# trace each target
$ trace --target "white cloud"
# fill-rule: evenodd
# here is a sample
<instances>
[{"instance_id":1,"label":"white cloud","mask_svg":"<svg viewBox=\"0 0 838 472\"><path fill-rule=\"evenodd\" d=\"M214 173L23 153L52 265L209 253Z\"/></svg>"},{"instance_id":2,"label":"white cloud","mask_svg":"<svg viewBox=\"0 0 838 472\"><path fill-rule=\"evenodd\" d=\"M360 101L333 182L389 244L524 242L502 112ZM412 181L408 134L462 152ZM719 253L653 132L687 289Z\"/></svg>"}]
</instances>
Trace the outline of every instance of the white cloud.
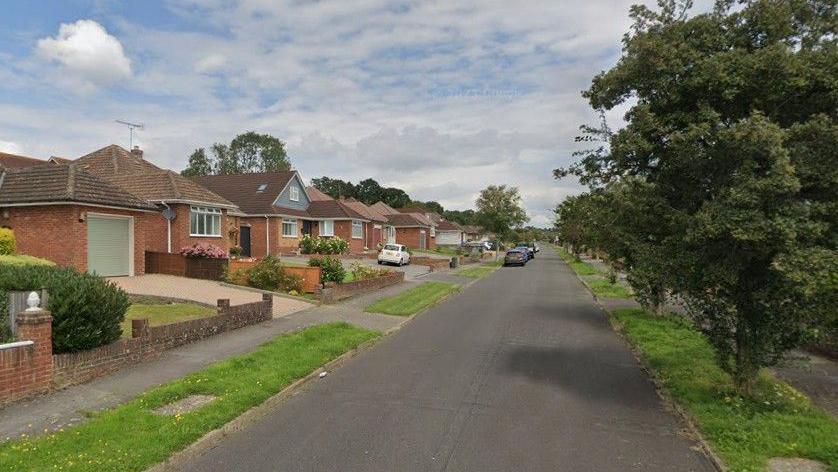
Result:
<instances>
[{"instance_id":1,"label":"white cloud","mask_svg":"<svg viewBox=\"0 0 838 472\"><path fill-rule=\"evenodd\" d=\"M131 64L125 53L122 45L118 39L107 32L103 26L92 20L79 20L74 23L61 24L57 36L39 39L36 49L40 56L60 64L70 73L89 87L97 85L108 85L131 76Z\"/></svg>"},{"instance_id":2,"label":"white cloud","mask_svg":"<svg viewBox=\"0 0 838 472\"><path fill-rule=\"evenodd\" d=\"M219 72L227 62L226 56L219 54L211 54L199 60L195 63L195 67L198 72L207 73Z\"/></svg>"},{"instance_id":3,"label":"white cloud","mask_svg":"<svg viewBox=\"0 0 838 472\"><path fill-rule=\"evenodd\" d=\"M9 141L0 140L0 152L4 152L12 154L16 154L18 155L22 154L22 148L17 143Z\"/></svg>"}]
</instances>

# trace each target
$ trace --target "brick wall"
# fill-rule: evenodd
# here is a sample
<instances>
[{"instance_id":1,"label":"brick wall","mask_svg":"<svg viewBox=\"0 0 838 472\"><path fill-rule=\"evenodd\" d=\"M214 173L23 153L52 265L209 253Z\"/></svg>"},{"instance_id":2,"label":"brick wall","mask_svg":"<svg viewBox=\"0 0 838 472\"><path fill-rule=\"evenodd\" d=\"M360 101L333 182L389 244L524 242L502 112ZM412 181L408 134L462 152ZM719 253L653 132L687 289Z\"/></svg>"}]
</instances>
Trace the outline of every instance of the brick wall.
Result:
<instances>
[{"instance_id":1,"label":"brick wall","mask_svg":"<svg viewBox=\"0 0 838 472\"><path fill-rule=\"evenodd\" d=\"M272 319L272 295L264 295L261 302L230 306L229 300L218 300L218 315L155 327L149 327L146 320L134 320L132 337L101 347L76 353L52 354L51 331L51 317L45 312L18 319L18 339L35 341L32 345L0 349L0 404L5 403L54 389L85 382L155 356L168 349L228 331Z\"/></svg>"},{"instance_id":2,"label":"brick wall","mask_svg":"<svg viewBox=\"0 0 838 472\"><path fill-rule=\"evenodd\" d=\"M339 284L328 285L320 290L320 297L323 303L330 303L364 293L400 283L404 281L404 272L394 271L384 276L365 280Z\"/></svg>"},{"instance_id":3,"label":"brick wall","mask_svg":"<svg viewBox=\"0 0 838 472\"><path fill-rule=\"evenodd\" d=\"M145 249L150 231L149 226L158 215L154 213L126 210L120 210L78 205L46 205L29 207L8 207L9 218L0 217L0 226L8 226L15 231L17 242L17 252L47 259L63 266L74 267L81 271L87 271L87 226L86 217L87 213L124 216L132 216L134 220L134 266L136 275L143 275Z\"/></svg>"},{"instance_id":4,"label":"brick wall","mask_svg":"<svg viewBox=\"0 0 838 472\"><path fill-rule=\"evenodd\" d=\"M227 210L222 210L221 222L220 226L221 230L221 237L194 237L190 235L190 205L182 204L171 204L170 206L176 213L176 218L172 222L172 252L177 253L184 247L199 244L210 244L221 248L228 252L231 245L227 219ZM164 226L160 236L164 242L168 236Z\"/></svg>"},{"instance_id":5,"label":"brick wall","mask_svg":"<svg viewBox=\"0 0 838 472\"><path fill-rule=\"evenodd\" d=\"M440 270L446 269L450 267L450 258L445 259L435 258L423 256L412 256L410 260L411 264L429 266L431 271Z\"/></svg>"}]
</instances>

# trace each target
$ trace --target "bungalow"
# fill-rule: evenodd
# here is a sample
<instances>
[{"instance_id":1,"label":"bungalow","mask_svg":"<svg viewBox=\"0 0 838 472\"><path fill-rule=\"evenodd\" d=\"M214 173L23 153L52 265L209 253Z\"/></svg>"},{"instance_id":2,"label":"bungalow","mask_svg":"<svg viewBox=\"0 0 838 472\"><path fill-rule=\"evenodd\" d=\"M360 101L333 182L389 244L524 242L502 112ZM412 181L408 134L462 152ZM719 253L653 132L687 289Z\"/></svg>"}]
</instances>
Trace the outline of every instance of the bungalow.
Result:
<instances>
[{"instance_id":1,"label":"bungalow","mask_svg":"<svg viewBox=\"0 0 838 472\"><path fill-rule=\"evenodd\" d=\"M321 193L310 192L297 171L279 171L274 172L231 175L217 175L194 177L193 181L221 195L236 204L241 211L237 214L239 225L239 243L245 256L262 257L268 254L288 253L297 251L301 239L304 235L328 237L340 237L349 243L350 252L361 253L365 250L366 231L370 220L348 206Z\"/></svg>"},{"instance_id":2,"label":"bungalow","mask_svg":"<svg viewBox=\"0 0 838 472\"><path fill-rule=\"evenodd\" d=\"M443 219L439 221L436 231L436 242L437 246L459 247L464 241L464 233L462 228L456 223Z\"/></svg>"},{"instance_id":3,"label":"bungalow","mask_svg":"<svg viewBox=\"0 0 838 472\"><path fill-rule=\"evenodd\" d=\"M15 230L18 252L52 260L60 265L73 267L107 276L143 274L144 270L146 239L153 221L159 213L154 205L85 170L79 164L55 165L43 162L39 165L0 170L0 225Z\"/></svg>"},{"instance_id":4,"label":"bungalow","mask_svg":"<svg viewBox=\"0 0 838 472\"><path fill-rule=\"evenodd\" d=\"M468 242L477 242L488 241L489 239L488 235L478 226L471 225L464 225L462 227L464 234L465 240Z\"/></svg>"},{"instance_id":5,"label":"bungalow","mask_svg":"<svg viewBox=\"0 0 838 472\"><path fill-rule=\"evenodd\" d=\"M355 199L345 199L342 203L363 216L370 221L366 233L365 243L368 248L379 248L384 244L391 242L395 242L395 229L390 223L386 215L380 213L373 208Z\"/></svg>"}]
</instances>

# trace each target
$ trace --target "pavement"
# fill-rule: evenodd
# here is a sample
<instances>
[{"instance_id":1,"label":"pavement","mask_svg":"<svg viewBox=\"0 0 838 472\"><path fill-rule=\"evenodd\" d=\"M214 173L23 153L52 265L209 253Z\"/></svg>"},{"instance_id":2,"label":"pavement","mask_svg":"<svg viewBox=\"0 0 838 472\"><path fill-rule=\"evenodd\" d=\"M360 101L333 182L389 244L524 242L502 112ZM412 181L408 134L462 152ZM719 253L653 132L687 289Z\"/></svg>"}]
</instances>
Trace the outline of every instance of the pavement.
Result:
<instances>
[{"instance_id":1,"label":"pavement","mask_svg":"<svg viewBox=\"0 0 838 472\"><path fill-rule=\"evenodd\" d=\"M193 301L212 306L217 306L217 299L229 299L232 305L238 305L262 300L262 295L253 291L239 289L223 285L215 281L196 279L160 274L147 274L147 275L128 277L114 277L108 279L128 293L132 294L147 295ZM311 307L311 303L283 297L273 296L273 317L278 318Z\"/></svg>"},{"instance_id":2,"label":"pavement","mask_svg":"<svg viewBox=\"0 0 838 472\"><path fill-rule=\"evenodd\" d=\"M83 422L91 412L119 405L154 387L182 377L229 357L249 352L281 334L318 324L343 321L368 329L386 332L406 322L408 318L388 315L364 313L362 309L378 299L394 295L415 286L420 282L406 282L353 298L339 304L314 307L299 311L262 323L227 332L163 352L159 357L118 371L105 377L83 384L74 386L46 395L14 403L0 409L0 442L25 434L32 436ZM275 302L288 300L274 296Z\"/></svg>"},{"instance_id":3,"label":"pavement","mask_svg":"<svg viewBox=\"0 0 838 472\"><path fill-rule=\"evenodd\" d=\"M503 268L417 317L371 349L349 360L324 378L310 383L275 410L242 431L227 436L217 447L201 454L181 469L189 471L392 471L557 471L715 471L694 441L682 435L679 419L664 406L654 386L622 340L613 332L604 315L569 268L548 248L533 262L521 268Z\"/></svg>"}]
</instances>

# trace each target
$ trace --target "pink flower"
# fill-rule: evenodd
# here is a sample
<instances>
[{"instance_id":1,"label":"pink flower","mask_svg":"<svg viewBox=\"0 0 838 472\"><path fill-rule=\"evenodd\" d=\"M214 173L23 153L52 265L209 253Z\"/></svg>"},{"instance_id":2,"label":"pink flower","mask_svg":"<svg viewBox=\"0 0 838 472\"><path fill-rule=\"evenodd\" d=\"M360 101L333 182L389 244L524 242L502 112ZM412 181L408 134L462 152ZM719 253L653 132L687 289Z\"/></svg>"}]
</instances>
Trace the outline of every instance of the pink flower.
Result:
<instances>
[{"instance_id":1,"label":"pink flower","mask_svg":"<svg viewBox=\"0 0 838 472\"><path fill-rule=\"evenodd\" d=\"M187 257L204 258L214 258L219 259L228 257L227 253L222 249L211 244L196 244L191 246L182 248L180 254Z\"/></svg>"}]
</instances>

